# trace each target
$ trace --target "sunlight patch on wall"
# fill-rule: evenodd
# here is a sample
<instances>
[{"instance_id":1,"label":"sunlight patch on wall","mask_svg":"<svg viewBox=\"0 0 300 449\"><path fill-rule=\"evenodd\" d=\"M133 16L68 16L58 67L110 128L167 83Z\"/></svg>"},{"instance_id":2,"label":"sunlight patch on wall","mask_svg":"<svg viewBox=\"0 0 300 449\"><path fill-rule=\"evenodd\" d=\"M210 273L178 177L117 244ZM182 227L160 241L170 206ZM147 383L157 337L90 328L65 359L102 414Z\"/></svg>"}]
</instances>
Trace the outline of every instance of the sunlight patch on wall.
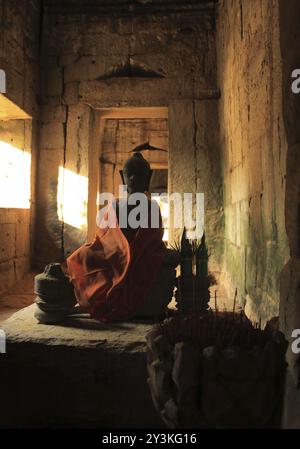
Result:
<instances>
[{"instance_id":1,"label":"sunlight patch on wall","mask_svg":"<svg viewBox=\"0 0 300 449\"><path fill-rule=\"evenodd\" d=\"M77 174L69 170L59 166L59 172L57 196L57 208L59 220L72 226L78 229L83 229L87 227L87 210L88 188L88 178Z\"/></svg>"},{"instance_id":2,"label":"sunlight patch on wall","mask_svg":"<svg viewBox=\"0 0 300 449\"><path fill-rule=\"evenodd\" d=\"M30 199L31 185L30 181L31 159L31 155L23 150L15 147L8 143L0 141L0 208L17 208L30 209Z\"/></svg>"}]
</instances>

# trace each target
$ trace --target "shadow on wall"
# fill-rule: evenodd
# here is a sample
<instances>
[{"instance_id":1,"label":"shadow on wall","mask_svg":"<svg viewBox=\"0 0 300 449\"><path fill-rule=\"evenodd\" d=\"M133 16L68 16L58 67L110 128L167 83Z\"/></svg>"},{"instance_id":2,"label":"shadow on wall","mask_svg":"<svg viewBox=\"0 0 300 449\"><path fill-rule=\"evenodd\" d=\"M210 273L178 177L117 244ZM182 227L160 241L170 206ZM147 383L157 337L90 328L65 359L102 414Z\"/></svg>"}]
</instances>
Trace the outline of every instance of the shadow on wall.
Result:
<instances>
[{"instance_id":1,"label":"shadow on wall","mask_svg":"<svg viewBox=\"0 0 300 449\"><path fill-rule=\"evenodd\" d=\"M291 334L294 329L300 329L300 206L300 96L293 93L291 89L292 80L291 76L293 69L300 69L300 49L297 43L300 39L299 19L300 15L300 4L298 0L289 0L288 7L285 0L279 0L280 10L280 40L282 56L283 78L283 108L285 128L288 144L286 167L286 187L285 210L286 227L290 250L290 259L283 269L281 277L280 308L280 326L290 344L287 353L287 359L289 366L287 386L287 399L285 405L283 427L288 428L300 427L299 407L300 395L298 389L300 374L299 356L291 352Z\"/></svg>"}]
</instances>

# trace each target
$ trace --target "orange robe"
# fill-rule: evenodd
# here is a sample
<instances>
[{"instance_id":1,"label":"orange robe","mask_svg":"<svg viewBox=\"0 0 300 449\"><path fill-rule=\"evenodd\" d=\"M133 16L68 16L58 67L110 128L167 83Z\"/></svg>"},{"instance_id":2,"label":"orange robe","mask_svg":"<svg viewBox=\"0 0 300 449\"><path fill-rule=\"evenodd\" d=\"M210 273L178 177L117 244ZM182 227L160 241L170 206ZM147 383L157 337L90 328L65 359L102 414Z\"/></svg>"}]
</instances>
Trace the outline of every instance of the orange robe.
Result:
<instances>
[{"instance_id":1,"label":"orange robe","mask_svg":"<svg viewBox=\"0 0 300 449\"><path fill-rule=\"evenodd\" d=\"M108 225L104 228L98 227L94 241L84 245L78 249L67 259L68 271L75 289L76 296L79 304L88 309L92 317L99 321L106 322L121 321L132 317L142 305L150 292L151 287L159 272L166 248L162 240L163 232L161 217L160 218L160 228L138 228L129 242L119 227L116 215L114 214L114 228Z\"/></svg>"}]
</instances>

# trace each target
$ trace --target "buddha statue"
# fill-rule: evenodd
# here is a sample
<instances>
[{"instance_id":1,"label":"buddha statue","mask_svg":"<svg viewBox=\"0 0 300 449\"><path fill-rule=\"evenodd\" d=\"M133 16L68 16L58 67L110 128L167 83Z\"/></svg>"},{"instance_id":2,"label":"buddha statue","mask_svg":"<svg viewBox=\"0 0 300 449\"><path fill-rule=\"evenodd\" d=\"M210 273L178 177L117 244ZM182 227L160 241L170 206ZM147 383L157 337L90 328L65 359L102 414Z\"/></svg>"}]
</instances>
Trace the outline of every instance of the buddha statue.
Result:
<instances>
[{"instance_id":1,"label":"buddha statue","mask_svg":"<svg viewBox=\"0 0 300 449\"><path fill-rule=\"evenodd\" d=\"M123 183L127 186L127 198L118 199L108 207L97 230L94 240L76 250L67 260L68 273L73 284L77 300L82 310L90 313L92 317L99 321L105 322L122 321L132 318L148 318L157 316L162 314L171 300L176 277L175 267L179 264L179 255L175 251L167 249L162 239L164 230L158 204L148 198L145 194L149 189L152 172L149 164L139 151L134 153L125 163L121 175ZM136 205L132 199L142 194L144 208L136 212ZM157 220L153 223L153 211ZM131 220L133 215L137 220Z\"/></svg>"}]
</instances>

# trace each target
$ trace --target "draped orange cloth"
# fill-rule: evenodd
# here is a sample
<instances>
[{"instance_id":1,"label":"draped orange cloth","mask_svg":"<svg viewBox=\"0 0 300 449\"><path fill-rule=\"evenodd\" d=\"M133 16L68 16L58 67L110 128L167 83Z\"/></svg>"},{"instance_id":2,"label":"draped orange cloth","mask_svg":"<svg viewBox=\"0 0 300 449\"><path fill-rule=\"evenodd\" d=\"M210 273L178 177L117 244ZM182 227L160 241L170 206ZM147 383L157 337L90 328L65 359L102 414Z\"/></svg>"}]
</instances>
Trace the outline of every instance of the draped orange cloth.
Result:
<instances>
[{"instance_id":1,"label":"draped orange cloth","mask_svg":"<svg viewBox=\"0 0 300 449\"><path fill-rule=\"evenodd\" d=\"M92 243L85 244L74 252L67 260L68 271L75 289L76 296L79 304L86 308L96 320L104 322L112 322L125 320L133 316L146 299L159 272L166 248L162 240L163 234L162 222L160 217L159 228L140 228L127 239L119 226L116 214L110 210L114 214L113 227L110 223L104 227L100 226ZM108 211L103 219L107 221Z\"/></svg>"}]
</instances>

